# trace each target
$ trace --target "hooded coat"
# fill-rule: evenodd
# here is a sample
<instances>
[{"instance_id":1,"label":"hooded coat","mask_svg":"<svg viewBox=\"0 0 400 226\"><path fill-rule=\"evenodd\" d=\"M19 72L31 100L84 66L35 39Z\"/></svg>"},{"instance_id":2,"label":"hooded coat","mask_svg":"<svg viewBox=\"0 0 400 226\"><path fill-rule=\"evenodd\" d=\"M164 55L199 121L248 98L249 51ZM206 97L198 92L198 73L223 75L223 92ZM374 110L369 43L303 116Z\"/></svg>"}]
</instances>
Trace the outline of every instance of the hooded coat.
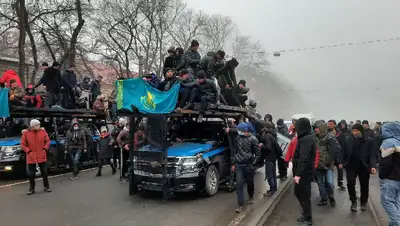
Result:
<instances>
[{"instance_id":1,"label":"hooded coat","mask_svg":"<svg viewBox=\"0 0 400 226\"><path fill-rule=\"evenodd\" d=\"M319 152L319 161L317 169L320 170L326 170L330 169L330 170L334 169L335 162L338 162L337 158L339 158L340 146L335 137L330 133L328 133L328 128L326 124L327 123L319 122L314 126L319 128L320 133L316 135L316 139L317 145Z\"/></svg>"},{"instance_id":2,"label":"hooded coat","mask_svg":"<svg viewBox=\"0 0 400 226\"><path fill-rule=\"evenodd\" d=\"M296 123L296 128L298 139L296 147L293 158L293 175L301 177L306 176L312 176L315 171L314 163L316 155L316 149L317 145L316 144L315 139L311 133L311 125L309 120L305 118L300 118Z\"/></svg>"},{"instance_id":3,"label":"hooded coat","mask_svg":"<svg viewBox=\"0 0 400 226\"><path fill-rule=\"evenodd\" d=\"M27 129L22 131L21 143L21 147L22 149L26 154L26 163L29 164L36 164L43 163L47 161L47 151L49 150L50 144L50 140L48 135L44 128L42 128L38 130Z\"/></svg>"},{"instance_id":4,"label":"hooded coat","mask_svg":"<svg viewBox=\"0 0 400 226\"><path fill-rule=\"evenodd\" d=\"M277 132L281 134L286 137L289 137L290 136L288 130L288 128L286 124L284 124L284 120L282 119L278 119L277 122Z\"/></svg>"},{"instance_id":5,"label":"hooded coat","mask_svg":"<svg viewBox=\"0 0 400 226\"><path fill-rule=\"evenodd\" d=\"M69 151L76 150L87 150L87 143L85 131L84 131L76 120L73 120L71 127L71 129L67 132L65 142L65 150ZM79 127L76 131L74 128L74 125L78 125Z\"/></svg>"},{"instance_id":6,"label":"hooded coat","mask_svg":"<svg viewBox=\"0 0 400 226\"><path fill-rule=\"evenodd\" d=\"M108 159L112 157L113 151L112 142L113 144L113 139L110 133L106 132L100 134L99 144L99 148L98 153L99 159Z\"/></svg>"},{"instance_id":7,"label":"hooded coat","mask_svg":"<svg viewBox=\"0 0 400 226\"><path fill-rule=\"evenodd\" d=\"M383 140L380 150L381 148L382 159L381 157L379 172L379 177L382 179L387 179L400 181L400 122L389 122L382 125L382 134Z\"/></svg>"},{"instance_id":8,"label":"hooded coat","mask_svg":"<svg viewBox=\"0 0 400 226\"><path fill-rule=\"evenodd\" d=\"M263 144L261 151L266 161L274 162L279 158L282 156L282 150L277 142L277 134L274 126L273 123L269 122L265 122L265 126L261 131L259 137L259 142Z\"/></svg>"},{"instance_id":9,"label":"hooded coat","mask_svg":"<svg viewBox=\"0 0 400 226\"><path fill-rule=\"evenodd\" d=\"M23 86L20 78L17 73L13 70L6 70L0 78L0 84L4 84L6 83L8 88L10 86L10 82L11 80L15 80L17 83L18 87L22 88Z\"/></svg>"},{"instance_id":10,"label":"hooded coat","mask_svg":"<svg viewBox=\"0 0 400 226\"><path fill-rule=\"evenodd\" d=\"M211 79L214 75L215 70L214 69L216 62L216 53L214 52L208 52L206 56L203 57L200 61L197 66L197 70L202 70L206 73L206 77L209 79Z\"/></svg>"},{"instance_id":11,"label":"hooded coat","mask_svg":"<svg viewBox=\"0 0 400 226\"><path fill-rule=\"evenodd\" d=\"M43 100L41 96L35 92L35 90L32 84L29 84L27 87L25 96L24 97L24 101L26 102L26 106L29 107L33 107L38 108L42 107L43 103ZM32 93L28 93L28 89L32 89L33 91Z\"/></svg>"}]
</instances>

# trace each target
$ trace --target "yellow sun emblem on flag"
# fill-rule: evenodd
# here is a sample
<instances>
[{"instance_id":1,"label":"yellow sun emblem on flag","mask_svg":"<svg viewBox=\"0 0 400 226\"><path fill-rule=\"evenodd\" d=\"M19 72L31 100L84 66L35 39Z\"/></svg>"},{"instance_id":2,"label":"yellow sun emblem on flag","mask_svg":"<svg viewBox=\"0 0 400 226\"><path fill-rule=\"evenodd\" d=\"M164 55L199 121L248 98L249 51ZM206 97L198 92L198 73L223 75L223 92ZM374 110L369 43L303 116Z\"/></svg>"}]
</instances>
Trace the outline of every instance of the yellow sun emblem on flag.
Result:
<instances>
[{"instance_id":1,"label":"yellow sun emblem on flag","mask_svg":"<svg viewBox=\"0 0 400 226\"><path fill-rule=\"evenodd\" d=\"M155 110L156 106L156 103L154 101L154 95L151 93L149 92L148 91L146 96L142 96L141 98L141 102L144 107L148 109Z\"/></svg>"}]
</instances>

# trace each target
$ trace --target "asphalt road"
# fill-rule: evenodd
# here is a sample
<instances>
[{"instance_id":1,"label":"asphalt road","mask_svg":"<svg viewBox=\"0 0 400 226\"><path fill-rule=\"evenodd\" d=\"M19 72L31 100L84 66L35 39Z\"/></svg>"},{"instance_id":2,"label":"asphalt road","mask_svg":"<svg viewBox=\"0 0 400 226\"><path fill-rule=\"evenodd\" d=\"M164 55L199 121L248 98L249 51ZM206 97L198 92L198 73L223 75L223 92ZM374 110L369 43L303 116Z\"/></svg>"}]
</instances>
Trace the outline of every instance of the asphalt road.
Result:
<instances>
[{"instance_id":1,"label":"asphalt road","mask_svg":"<svg viewBox=\"0 0 400 226\"><path fill-rule=\"evenodd\" d=\"M312 208L314 221L312 225L319 226L375 226L375 222L370 209L365 212L361 212L359 208L357 213L350 212L350 204L347 191L335 190L335 196L337 204L335 208L328 206L321 207L317 206L319 199L319 194L317 185L313 182L312 189ZM300 206L294 194L292 186L282 198L277 207L264 225L267 226L297 226L296 218L300 216L301 212Z\"/></svg>"},{"instance_id":2,"label":"asphalt road","mask_svg":"<svg viewBox=\"0 0 400 226\"><path fill-rule=\"evenodd\" d=\"M60 226L106 226L115 225L122 226L127 225L148 226L179 226L183 225L200 226L228 225L236 216L234 211L236 207L236 194L221 191L212 198L199 197L192 193L178 194L170 200L162 202L160 193L144 193L132 197L128 196L128 184L119 181L118 176L112 176L109 168L104 168L103 177L98 178L94 177L95 171L91 170L81 173L78 180L70 181L68 175L59 175L49 180L53 193L42 193L43 186L41 180L37 181L36 194L31 196L25 195L29 185L24 182L0 186L0 226L41 226L45 225ZM261 168L256 174L256 193L259 197L266 190Z\"/></svg>"}]
</instances>

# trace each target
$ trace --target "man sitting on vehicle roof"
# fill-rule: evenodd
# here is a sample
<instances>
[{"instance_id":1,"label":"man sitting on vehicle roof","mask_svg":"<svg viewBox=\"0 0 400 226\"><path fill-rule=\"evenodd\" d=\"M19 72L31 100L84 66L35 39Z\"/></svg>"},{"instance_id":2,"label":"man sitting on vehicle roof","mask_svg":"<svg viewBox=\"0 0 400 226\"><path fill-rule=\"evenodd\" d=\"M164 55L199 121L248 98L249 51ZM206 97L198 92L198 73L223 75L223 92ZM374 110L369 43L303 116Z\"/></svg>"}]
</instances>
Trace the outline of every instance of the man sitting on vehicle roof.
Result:
<instances>
[{"instance_id":1,"label":"man sitting on vehicle roof","mask_svg":"<svg viewBox=\"0 0 400 226\"><path fill-rule=\"evenodd\" d=\"M103 94L102 94L98 96L95 102L93 104L93 108L91 108L95 111L101 112L105 112L108 119L109 114L108 105L108 100L107 95Z\"/></svg>"},{"instance_id":2,"label":"man sitting on vehicle roof","mask_svg":"<svg viewBox=\"0 0 400 226\"><path fill-rule=\"evenodd\" d=\"M26 102L26 106L28 107L41 108L43 105L43 101L41 96L35 92L35 90L33 84L28 84L26 90L25 88L25 92L24 101Z\"/></svg>"},{"instance_id":3,"label":"man sitting on vehicle roof","mask_svg":"<svg viewBox=\"0 0 400 226\"><path fill-rule=\"evenodd\" d=\"M197 66L198 71L203 70L206 74L207 79L213 79L213 78L215 74L215 69L216 63L222 60L225 56L225 52L221 50L219 50L215 53L216 52L208 52L207 55L202 58Z\"/></svg>"},{"instance_id":4,"label":"man sitting on vehicle roof","mask_svg":"<svg viewBox=\"0 0 400 226\"><path fill-rule=\"evenodd\" d=\"M191 91L189 102L189 104L184 107L184 109L188 109L192 108L194 103L198 101L200 101L201 105L201 110L204 111L206 110L208 102L212 103L216 103L217 89L215 84L213 81L206 79L206 75L204 71L200 71L197 73L197 77L196 82L194 86Z\"/></svg>"},{"instance_id":5,"label":"man sitting on vehicle roof","mask_svg":"<svg viewBox=\"0 0 400 226\"><path fill-rule=\"evenodd\" d=\"M159 87L158 87L160 91L169 91L173 86L179 82L178 78L176 77L172 68L169 68L164 76L165 80L160 83Z\"/></svg>"},{"instance_id":6,"label":"man sitting on vehicle roof","mask_svg":"<svg viewBox=\"0 0 400 226\"><path fill-rule=\"evenodd\" d=\"M23 100L24 96L24 92L22 88L18 86L18 83L13 79L10 80L9 99L9 103L10 105L19 106L25 106L26 104Z\"/></svg>"},{"instance_id":7,"label":"man sitting on vehicle roof","mask_svg":"<svg viewBox=\"0 0 400 226\"><path fill-rule=\"evenodd\" d=\"M143 81L144 79L148 84L154 88L158 89L160 84L160 79L153 73L144 73L143 77Z\"/></svg>"},{"instance_id":8,"label":"man sitting on vehicle roof","mask_svg":"<svg viewBox=\"0 0 400 226\"><path fill-rule=\"evenodd\" d=\"M223 92L223 94L229 105L234 106L239 106L244 107L246 106L245 102L246 102L248 98L246 94L248 93L250 89L246 87L246 81L244 80L240 80L237 86L232 87L234 88L229 89L225 89Z\"/></svg>"}]
</instances>

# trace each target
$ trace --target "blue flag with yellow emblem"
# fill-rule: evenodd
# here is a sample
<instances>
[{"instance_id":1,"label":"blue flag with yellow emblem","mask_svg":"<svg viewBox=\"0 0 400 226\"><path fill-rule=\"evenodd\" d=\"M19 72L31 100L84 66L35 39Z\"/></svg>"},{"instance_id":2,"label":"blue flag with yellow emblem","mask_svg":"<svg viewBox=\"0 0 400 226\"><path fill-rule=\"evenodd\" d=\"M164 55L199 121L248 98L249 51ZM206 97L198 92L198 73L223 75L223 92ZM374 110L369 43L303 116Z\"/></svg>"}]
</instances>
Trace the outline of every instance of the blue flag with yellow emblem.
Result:
<instances>
[{"instance_id":1,"label":"blue flag with yellow emblem","mask_svg":"<svg viewBox=\"0 0 400 226\"><path fill-rule=\"evenodd\" d=\"M117 96L116 100L118 109L125 109L132 110L131 106L134 105L141 113L156 114L165 114L170 113L175 110L179 93L180 85L179 83L175 85L168 91L163 92L156 89L150 86L147 82L142 79L138 78L133 78L135 79L121 80L116 81L117 89Z\"/></svg>"},{"instance_id":2,"label":"blue flag with yellow emblem","mask_svg":"<svg viewBox=\"0 0 400 226\"><path fill-rule=\"evenodd\" d=\"M4 103L0 105L0 117L9 117L10 115L8 101L8 91L10 91L6 88L1 88L0 91L0 103ZM3 104L6 103L8 104Z\"/></svg>"}]
</instances>

